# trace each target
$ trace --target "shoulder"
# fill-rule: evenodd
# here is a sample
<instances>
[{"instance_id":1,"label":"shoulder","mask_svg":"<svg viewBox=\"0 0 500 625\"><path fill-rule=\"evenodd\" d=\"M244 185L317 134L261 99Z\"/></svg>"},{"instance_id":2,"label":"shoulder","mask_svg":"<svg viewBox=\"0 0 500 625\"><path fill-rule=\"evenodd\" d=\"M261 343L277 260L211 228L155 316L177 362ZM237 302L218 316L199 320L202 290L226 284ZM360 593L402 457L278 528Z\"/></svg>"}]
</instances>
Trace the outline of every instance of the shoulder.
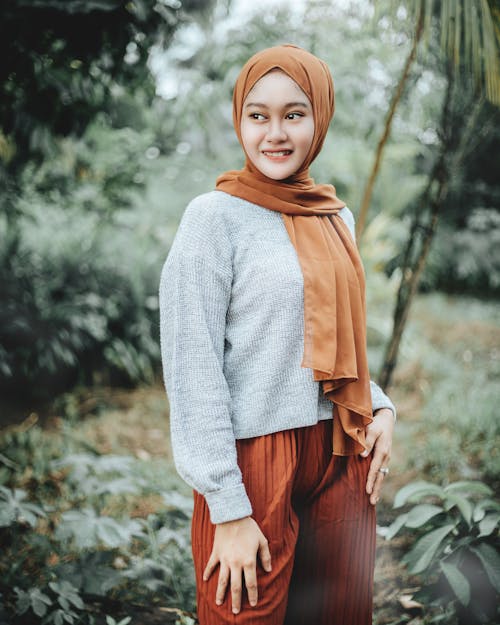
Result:
<instances>
[{"instance_id":1,"label":"shoulder","mask_svg":"<svg viewBox=\"0 0 500 625\"><path fill-rule=\"evenodd\" d=\"M184 255L205 257L225 255L229 253L232 245L228 217L230 213L231 196L215 191L211 191L195 197L188 204L181 218L171 250L171 254L180 253Z\"/></svg>"},{"instance_id":2,"label":"shoulder","mask_svg":"<svg viewBox=\"0 0 500 625\"><path fill-rule=\"evenodd\" d=\"M223 219L231 213L234 208L240 202L239 198L234 197L224 192L216 190L213 190L197 196L190 201L183 214L182 221L191 220L199 221L199 220L211 222L214 219Z\"/></svg>"},{"instance_id":3,"label":"shoulder","mask_svg":"<svg viewBox=\"0 0 500 625\"><path fill-rule=\"evenodd\" d=\"M190 201L186 207L182 215L177 232L177 237L189 234L216 232L223 225L228 208L227 203L224 198L219 197L219 193L215 191L211 191L197 196Z\"/></svg>"}]
</instances>

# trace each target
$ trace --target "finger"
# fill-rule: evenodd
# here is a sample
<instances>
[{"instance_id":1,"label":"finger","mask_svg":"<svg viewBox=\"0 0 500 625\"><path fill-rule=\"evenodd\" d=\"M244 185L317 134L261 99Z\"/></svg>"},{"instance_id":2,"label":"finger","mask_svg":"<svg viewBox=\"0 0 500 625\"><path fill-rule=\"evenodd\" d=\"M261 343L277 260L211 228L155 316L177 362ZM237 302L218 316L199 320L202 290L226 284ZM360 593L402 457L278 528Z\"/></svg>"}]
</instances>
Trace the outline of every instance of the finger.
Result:
<instances>
[{"instance_id":1,"label":"finger","mask_svg":"<svg viewBox=\"0 0 500 625\"><path fill-rule=\"evenodd\" d=\"M372 460L371 461L366 484L366 491L368 494L372 494L374 485L376 480L379 475L383 475L378 470L383 466L387 465L382 463L388 463L388 454L384 451L378 446L377 446L374 451Z\"/></svg>"},{"instance_id":2,"label":"finger","mask_svg":"<svg viewBox=\"0 0 500 625\"><path fill-rule=\"evenodd\" d=\"M216 593L216 604L220 605L223 603L226 591L227 586L229 581L229 567L221 562L220 568L217 588Z\"/></svg>"},{"instance_id":3,"label":"finger","mask_svg":"<svg viewBox=\"0 0 500 625\"><path fill-rule=\"evenodd\" d=\"M251 564L244 567L244 572L245 584L247 591L249 602L252 607L256 605L258 600L258 593L257 578L255 561Z\"/></svg>"},{"instance_id":4,"label":"finger","mask_svg":"<svg viewBox=\"0 0 500 625\"><path fill-rule=\"evenodd\" d=\"M205 569L203 573L203 580L206 581L209 579L219 562L218 558L215 556L213 552L212 553L208 561Z\"/></svg>"},{"instance_id":5,"label":"finger","mask_svg":"<svg viewBox=\"0 0 500 625\"><path fill-rule=\"evenodd\" d=\"M372 429L367 428L365 439L365 450L359 454L363 457L367 457L372 451L374 445L377 438L377 433Z\"/></svg>"},{"instance_id":6,"label":"finger","mask_svg":"<svg viewBox=\"0 0 500 625\"><path fill-rule=\"evenodd\" d=\"M379 472L378 473L373 486L372 493L370 497L370 502L372 505L376 505L380 498L380 493L385 476L383 473Z\"/></svg>"},{"instance_id":7,"label":"finger","mask_svg":"<svg viewBox=\"0 0 500 625\"><path fill-rule=\"evenodd\" d=\"M241 608L242 581L242 570L239 568L231 568L231 588L232 608L232 612L235 614L239 613Z\"/></svg>"},{"instance_id":8,"label":"finger","mask_svg":"<svg viewBox=\"0 0 500 625\"><path fill-rule=\"evenodd\" d=\"M263 538L259 544L259 551L258 549L259 556L262 566L266 572L270 572L272 570L271 559L271 554L269 548L269 544L267 539Z\"/></svg>"}]
</instances>

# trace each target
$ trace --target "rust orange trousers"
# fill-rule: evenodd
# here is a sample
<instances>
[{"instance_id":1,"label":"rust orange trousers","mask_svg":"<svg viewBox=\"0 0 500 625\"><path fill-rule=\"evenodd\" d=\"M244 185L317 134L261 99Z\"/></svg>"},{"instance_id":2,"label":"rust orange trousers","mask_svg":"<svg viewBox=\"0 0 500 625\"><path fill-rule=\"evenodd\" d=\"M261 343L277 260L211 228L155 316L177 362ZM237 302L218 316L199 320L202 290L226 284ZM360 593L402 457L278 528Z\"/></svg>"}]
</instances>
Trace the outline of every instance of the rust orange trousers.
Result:
<instances>
[{"instance_id":1,"label":"rust orange trousers","mask_svg":"<svg viewBox=\"0 0 500 625\"><path fill-rule=\"evenodd\" d=\"M231 596L229 590L221 607L215 604L218 568L206 583L201 579L212 549L215 526L211 524L205 498L196 492L192 526L192 544L197 586L198 617L201 625L372 625L372 596L376 530L375 509L369 502L365 487L370 458L332 456L332 421L322 421L315 425L237 441L238 461L253 509L253 516L268 540L272 559L272 571L267 573L258 565L259 604L252 608L244 591L241 613L234 615L231 610Z\"/></svg>"}]
</instances>

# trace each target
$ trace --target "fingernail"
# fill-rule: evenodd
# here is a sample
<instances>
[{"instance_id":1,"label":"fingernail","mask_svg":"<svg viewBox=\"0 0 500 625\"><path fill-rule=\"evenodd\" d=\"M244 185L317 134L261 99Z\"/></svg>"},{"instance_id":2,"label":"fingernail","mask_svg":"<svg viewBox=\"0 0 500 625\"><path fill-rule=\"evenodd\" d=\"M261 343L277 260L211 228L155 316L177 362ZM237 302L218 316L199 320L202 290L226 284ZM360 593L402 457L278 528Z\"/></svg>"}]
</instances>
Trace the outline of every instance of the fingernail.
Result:
<instances>
[{"instance_id":1,"label":"fingernail","mask_svg":"<svg viewBox=\"0 0 500 625\"><path fill-rule=\"evenodd\" d=\"M219 599L216 599L216 605L221 605L222 603L223 602Z\"/></svg>"},{"instance_id":2,"label":"fingernail","mask_svg":"<svg viewBox=\"0 0 500 625\"><path fill-rule=\"evenodd\" d=\"M254 599L253 601L250 601L250 605L253 607L255 607L257 603Z\"/></svg>"},{"instance_id":3,"label":"fingernail","mask_svg":"<svg viewBox=\"0 0 500 625\"><path fill-rule=\"evenodd\" d=\"M234 614L238 614L239 612L240 611L236 608L233 608L232 611Z\"/></svg>"}]
</instances>

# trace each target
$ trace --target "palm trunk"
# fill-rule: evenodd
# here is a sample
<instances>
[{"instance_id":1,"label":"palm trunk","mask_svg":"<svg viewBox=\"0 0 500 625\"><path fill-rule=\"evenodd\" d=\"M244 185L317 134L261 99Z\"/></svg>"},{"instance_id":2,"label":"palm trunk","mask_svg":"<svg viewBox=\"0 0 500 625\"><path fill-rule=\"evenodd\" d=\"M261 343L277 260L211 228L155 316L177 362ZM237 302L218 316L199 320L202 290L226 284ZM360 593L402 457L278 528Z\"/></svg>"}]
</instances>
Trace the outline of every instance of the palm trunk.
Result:
<instances>
[{"instance_id":1,"label":"palm trunk","mask_svg":"<svg viewBox=\"0 0 500 625\"><path fill-rule=\"evenodd\" d=\"M384 390L390 385L397 360L400 344L413 299L417 291L419 283L437 227L440 209L447 195L449 182L465 157L478 141L473 139L477 132L477 120L484 101L482 98L476 98L472 113L468 118L451 162L447 166L446 159L452 149L453 139L450 127L450 109L455 76L449 67L447 89L443 103L441 121L442 143L439 155L417 207L408 238L401 268L401 279L397 295L394 316L393 332L387 347L378 382ZM426 219L425 212L429 213Z\"/></svg>"},{"instance_id":2,"label":"palm trunk","mask_svg":"<svg viewBox=\"0 0 500 625\"><path fill-rule=\"evenodd\" d=\"M424 12L422 8L419 15L411 50L405 62L404 68L393 96L391 102L386 118L383 133L378 143L372 168L364 190L356 225L356 239L360 241L365 227L368 212L375 183L381 164L383 151L390 134L394 115L400 100L409 75L410 69L415 59L418 45L422 35L423 29L423 24Z\"/></svg>"}]
</instances>

